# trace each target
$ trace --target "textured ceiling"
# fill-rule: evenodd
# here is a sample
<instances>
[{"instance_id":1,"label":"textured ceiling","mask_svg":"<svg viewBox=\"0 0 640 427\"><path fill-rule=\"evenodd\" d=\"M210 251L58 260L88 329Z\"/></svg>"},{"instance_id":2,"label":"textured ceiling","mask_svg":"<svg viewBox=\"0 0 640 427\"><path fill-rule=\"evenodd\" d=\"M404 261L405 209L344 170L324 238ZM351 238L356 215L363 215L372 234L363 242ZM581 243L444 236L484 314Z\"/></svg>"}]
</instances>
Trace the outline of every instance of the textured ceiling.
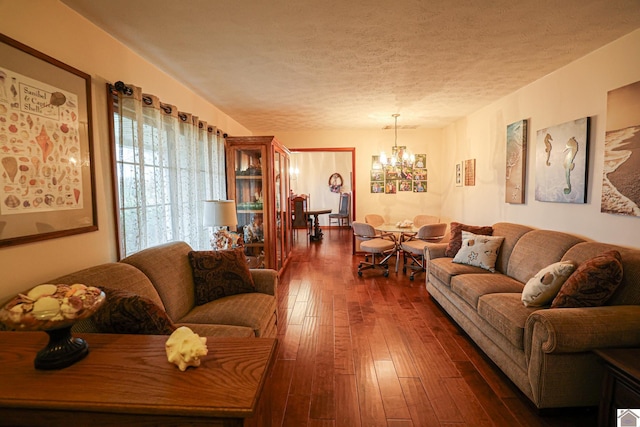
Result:
<instances>
[{"instance_id":1,"label":"textured ceiling","mask_svg":"<svg viewBox=\"0 0 640 427\"><path fill-rule=\"evenodd\" d=\"M399 113L398 126L442 127L528 84L640 27L640 0L313 0L134 0L61 0L148 60L189 87L250 130L286 131L346 128L381 128L393 123L392 113Z\"/></svg>"}]
</instances>

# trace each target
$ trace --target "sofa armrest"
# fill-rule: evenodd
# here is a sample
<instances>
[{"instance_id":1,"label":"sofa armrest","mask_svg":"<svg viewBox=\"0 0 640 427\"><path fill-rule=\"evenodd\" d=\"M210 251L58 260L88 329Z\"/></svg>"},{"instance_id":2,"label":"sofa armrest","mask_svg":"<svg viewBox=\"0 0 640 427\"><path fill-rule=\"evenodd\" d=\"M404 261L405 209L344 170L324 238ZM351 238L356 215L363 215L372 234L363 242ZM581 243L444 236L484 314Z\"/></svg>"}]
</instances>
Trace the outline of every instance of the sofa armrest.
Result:
<instances>
[{"instance_id":1,"label":"sofa armrest","mask_svg":"<svg viewBox=\"0 0 640 427\"><path fill-rule=\"evenodd\" d=\"M536 311L528 317L525 327L525 351L528 360L531 355L533 345L540 345L540 350L545 353L569 353L589 351L599 348L640 346L640 306L632 305L621 305L583 308L568 308L546 309Z\"/></svg>"},{"instance_id":2,"label":"sofa armrest","mask_svg":"<svg viewBox=\"0 0 640 427\"><path fill-rule=\"evenodd\" d=\"M426 280L429 281L430 268L429 263L431 259L441 258L445 257L445 253L448 243L440 243L426 242L424 247L423 254L424 263L426 268Z\"/></svg>"},{"instance_id":3,"label":"sofa armrest","mask_svg":"<svg viewBox=\"0 0 640 427\"><path fill-rule=\"evenodd\" d=\"M250 270L257 292L263 293L271 295L276 296L278 281L278 276L276 271L272 269L250 269Z\"/></svg>"},{"instance_id":4,"label":"sofa armrest","mask_svg":"<svg viewBox=\"0 0 640 427\"><path fill-rule=\"evenodd\" d=\"M445 253L448 243L438 243L426 242L424 249L424 256L426 260L445 257Z\"/></svg>"}]
</instances>

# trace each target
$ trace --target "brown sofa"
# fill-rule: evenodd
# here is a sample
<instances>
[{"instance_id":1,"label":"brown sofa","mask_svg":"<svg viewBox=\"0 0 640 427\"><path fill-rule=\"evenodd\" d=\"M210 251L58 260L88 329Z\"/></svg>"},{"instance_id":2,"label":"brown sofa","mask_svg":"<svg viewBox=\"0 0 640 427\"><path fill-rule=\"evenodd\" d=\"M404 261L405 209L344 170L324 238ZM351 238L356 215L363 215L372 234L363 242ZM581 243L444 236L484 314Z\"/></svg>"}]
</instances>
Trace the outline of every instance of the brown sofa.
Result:
<instances>
[{"instance_id":1,"label":"brown sofa","mask_svg":"<svg viewBox=\"0 0 640 427\"><path fill-rule=\"evenodd\" d=\"M452 262L452 258L444 257L447 243L429 244L425 251L427 262L427 289L430 294L448 314L538 408L546 408L597 405L600 399L603 369L602 364L592 350L599 348L640 346L640 250L594 242L556 231L542 230L511 223L498 223L493 225L493 236L505 236L496 263L496 273L491 273L481 268ZM623 274L622 282L605 306L582 308L524 307L521 296L525 283L541 269L561 260L572 260L578 264L609 249L617 249L622 256Z\"/></svg>"},{"instance_id":2,"label":"brown sofa","mask_svg":"<svg viewBox=\"0 0 640 427\"><path fill-rule=\"evenodd\" d=\"M224 297L196 307L194 300L194 287L192 271L188 257L191 247L183 242L173 242L143 250L124 259L119 262L102 264L75 272L49 281L49 283L64 284L82 283L86 285L100 288L121 289L148 298L164 311L176 326L187 326L200 336L237 337L275 337L277 333L277 300L276 296L278 279L276 271L268 269L256 269L251 271L256 289L255 293L245 293ZM97 326L89 318L75 324L73 330L77 332L99 332Z\"/></svg>"}]
</instances>

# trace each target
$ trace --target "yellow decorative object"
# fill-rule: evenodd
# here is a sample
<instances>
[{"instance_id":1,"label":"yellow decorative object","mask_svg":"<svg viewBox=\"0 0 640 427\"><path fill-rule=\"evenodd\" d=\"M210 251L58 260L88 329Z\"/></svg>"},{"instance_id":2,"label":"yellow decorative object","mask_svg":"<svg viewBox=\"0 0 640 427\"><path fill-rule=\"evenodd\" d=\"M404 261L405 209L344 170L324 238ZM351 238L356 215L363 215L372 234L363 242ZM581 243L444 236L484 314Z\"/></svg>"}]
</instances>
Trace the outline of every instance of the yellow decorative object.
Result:
<instances>
[{"instance_id":1,"label":"yellow decorative object","mask_svg":"<svg viewBox=\"0 0 640 427\"><path fill-rule=\"evenodd\" d=\"M168 361L175 364L181 371L185 371L189 366L198 367L201 362L200 357L208 354L208 350L206 346L207 337L200 337L189 328L184 326L176 329L170 336L165 345Z\"/></svg>"}]
</instances>

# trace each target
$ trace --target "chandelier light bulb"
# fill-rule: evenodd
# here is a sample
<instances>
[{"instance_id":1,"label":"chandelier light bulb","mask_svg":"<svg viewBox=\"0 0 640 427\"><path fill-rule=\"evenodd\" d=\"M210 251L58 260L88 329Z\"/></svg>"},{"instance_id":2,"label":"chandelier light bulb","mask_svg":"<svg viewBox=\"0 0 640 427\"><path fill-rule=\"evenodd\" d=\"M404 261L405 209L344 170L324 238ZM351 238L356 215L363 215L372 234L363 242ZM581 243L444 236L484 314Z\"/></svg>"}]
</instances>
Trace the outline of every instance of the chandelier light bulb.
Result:
<instances>
[{"instance_id":1,"label":"chandelier light bulb","mask_svg":"<svg viewBox=\"0 0 640 427\"><path fill-rule=\"evenodd\" d=\"M386 164L387 162L387 157L384 151L383 150L380 154L380 163L382 164Z\"/></svg>"}]
</instances>

